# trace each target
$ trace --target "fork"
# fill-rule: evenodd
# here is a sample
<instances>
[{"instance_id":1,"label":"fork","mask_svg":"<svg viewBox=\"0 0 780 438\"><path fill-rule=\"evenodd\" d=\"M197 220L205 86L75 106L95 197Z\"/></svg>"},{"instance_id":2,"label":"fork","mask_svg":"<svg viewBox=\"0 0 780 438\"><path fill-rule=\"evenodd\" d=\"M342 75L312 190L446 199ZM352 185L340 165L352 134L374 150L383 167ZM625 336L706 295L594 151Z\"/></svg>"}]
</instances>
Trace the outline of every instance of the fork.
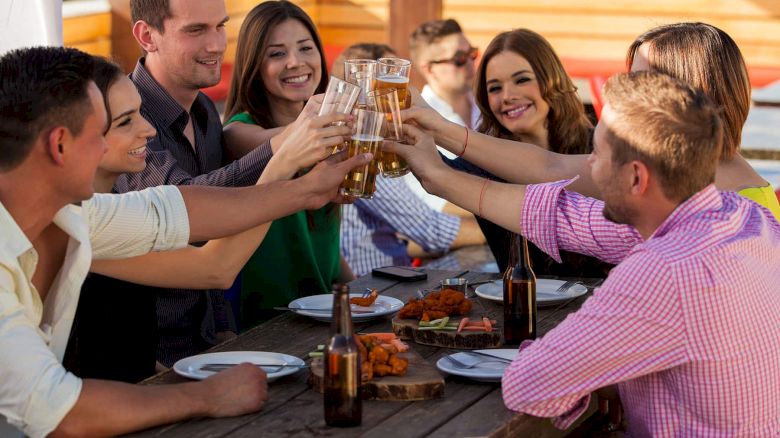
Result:
<instances>
[{"instance_id":1,"label":"fork","mask_svg":"<svg viewBox=\"0 0 780 438\"><path fill-rule=\"evenodd\" d=\"M560 287L555 290L555 293L563 294L576 285L581 283L578 281L565 281Z\"/></svg>"},{"instance_id":2,"label":"fork","mask_svg":"<svg viewBox=\"0 0 780 438\"><path fill-rule=\"evenodd\" d=\"M470 364L467 364L455 358L450 355L446 355L445 358L453 364L456 368L463 369L471 369L487 363L494 363L509 364L505 360L495 359L484 360Z\"/></svg>"}]
</instances>

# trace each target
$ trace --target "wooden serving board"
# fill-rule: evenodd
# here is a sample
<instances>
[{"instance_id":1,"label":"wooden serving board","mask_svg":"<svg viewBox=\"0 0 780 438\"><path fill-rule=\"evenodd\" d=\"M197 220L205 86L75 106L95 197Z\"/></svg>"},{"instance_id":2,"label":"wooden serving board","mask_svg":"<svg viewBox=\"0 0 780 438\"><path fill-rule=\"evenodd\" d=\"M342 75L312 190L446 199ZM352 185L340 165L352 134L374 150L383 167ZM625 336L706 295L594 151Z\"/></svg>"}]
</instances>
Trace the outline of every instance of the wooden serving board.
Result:
<instances>
[{"instance_id":1,"label":"wooden serving board","mask_svg":"<svg viewBox=\"0 0 780 438\"><path fill-rule=\"evenodd\" d=\"M435 367L427 362L422 356L410 349L404 353L400 353L401 357L410 361L405 376L390 376L376 377L362 386L363 398L367 400L387 400L406 401L423 400L439 398L443 395L444 385L444 379ZM309 377L309 384L319 392L323 392L323 365L322 358L315 358L311 363L311 371Z\"/></svg>"},{"instance_id":2,"label":"wooden serving board","mask_svg":"<svg viewBox=\"0 0 780 438\"><path fill-rule=\"evenodd\" d=\"M492 332L478 331L463 331L459 333L448 330L419 330L419 319L400 319L396 316L392 321L393 332L402 340L411 340L420 344L459 349L477 349L494 348L503 346L503 327L499 324L494 325ZM473 320L479 320L481 316L473 312L467 316ZM462 317L451 317L450 321L459 322Z\"/></svg>"}]
</instances>

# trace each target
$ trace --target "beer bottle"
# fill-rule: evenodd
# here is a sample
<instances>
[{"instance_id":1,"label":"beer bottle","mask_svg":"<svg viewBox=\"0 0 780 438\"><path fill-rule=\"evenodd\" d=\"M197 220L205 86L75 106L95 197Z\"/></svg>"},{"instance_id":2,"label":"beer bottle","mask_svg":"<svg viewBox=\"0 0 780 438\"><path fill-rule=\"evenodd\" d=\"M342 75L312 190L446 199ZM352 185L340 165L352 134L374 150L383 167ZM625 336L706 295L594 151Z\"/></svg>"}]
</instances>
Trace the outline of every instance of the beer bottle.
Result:
<instances>
[{"instance_id":1,"label":"beer bottle","mask_svg":"<svg viewBox=\"0 0 780 438\"><path fill-rule=\"evenodd\" d=\"M505 344L520 344L523 340L536 338L536 321L537 317L536 300L536 278L531 268L527 242L523 236L515 235L513 239L512 252L510 259L515 263L508 267L504 274L503 283L504 329Z\"/></svg>"},{"instance_id":2,"label":"beer bottle","mask_svg":"<svg viewBox=\"0 0 780 438\"><path fill-rule=\"evenodd\" d=\"M349 286L341 285L334 290L333 305L333 318L331 324L331 336L324 353L324 411L326 424L330 426L343 427L357 426L361 424L362 416L362 402L360 389L361 379L361 364L360 353L353 332L349 299Z\"/></svg>"}]
</instances>

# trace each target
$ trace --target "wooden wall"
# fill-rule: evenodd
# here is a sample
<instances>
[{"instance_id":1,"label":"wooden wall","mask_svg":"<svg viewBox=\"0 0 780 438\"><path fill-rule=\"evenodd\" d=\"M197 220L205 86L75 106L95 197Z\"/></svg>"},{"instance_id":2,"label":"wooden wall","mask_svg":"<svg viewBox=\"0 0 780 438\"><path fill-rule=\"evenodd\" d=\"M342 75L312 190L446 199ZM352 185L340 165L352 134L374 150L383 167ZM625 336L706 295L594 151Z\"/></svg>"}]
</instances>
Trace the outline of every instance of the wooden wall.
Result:
<instances>
[{"instance_id":1,"label":"wooden wall","mask_svg":"<svg viewBox=\"0 0 780 438\"><path fill-rule=\"evenodd\" d=\"M86 52L103 56L110 56L112 47L111 42L111 14L108 12L102 13L86 15L64 19L63 26L63 40L65 46L77 48Z\"/></svg>"},{"instance_id":2,"label":"wooden wall","mask_svg":"<svg viewBox=\"0 0 780 438\"><path fill-rule=\"evenodd\" d=\"M453 18L459 21L474 44L484 49L496 33L520 27L527 27L544 35L554 46L562 58L621 62L630 43L641 32L660 24L682 21L704 21L722 28L737 41L750 66L780 68L780 1L772 0L640 0L636 1L578 0L441 0L442 17ZM292 0L307 11L317 25L326 45L345 46L358 42L391 42L389 25L392 0ZM66 45L75 46L92 53L107 55L112 51L111 39L112 15L114 25L114 54L125 65L133 65L139 53L132 43L128 17L117 26L117 14L127 15L118 4L128 0L110 0L114 9L111 14L99 14L67 19L64 25ZM259 0L225 0L230 18L227 29L229 42L226 61L231 62L235 52L235 42L243 17ZM408 7L409 20L415 20L417 10ZM117 43L119 32L126 42L122 45Z\"/></svg>"},{"instance_id":3,"label":"wooden wall","mask_svg":"<svg viewBox=\"0 0 780 438\"><path fill-rule=\"evenodd\" d=\"M488 8L481 2L470 0L444 0L443 16L454 18L459 21L474 44L484 48L495 34L502 31L523 27L539 32L549 40L561 57L622 60L628 47L636 36L648 29L663 24L684 21L703 21L721 28L735 39L750 65L780 67L780 2L773 0L652 0L630 1L558 0L490 0Z\"/></svg>"}]
</instances>

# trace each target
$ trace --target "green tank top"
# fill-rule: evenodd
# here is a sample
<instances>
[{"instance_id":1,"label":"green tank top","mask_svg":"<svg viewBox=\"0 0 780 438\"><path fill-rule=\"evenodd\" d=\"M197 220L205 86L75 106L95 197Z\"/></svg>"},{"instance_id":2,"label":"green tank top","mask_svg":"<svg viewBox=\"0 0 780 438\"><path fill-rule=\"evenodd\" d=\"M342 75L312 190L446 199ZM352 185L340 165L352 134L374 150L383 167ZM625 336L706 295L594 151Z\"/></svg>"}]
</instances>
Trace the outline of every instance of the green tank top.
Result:
<instances>
[{"instance_id":1,"label":"green tank top","mask_svg":"<svg viewBox=\"0 0 780 438\"><path fill-rule=\"evenodd\" d=\"M241 326L244 331L281 313L273 310L273 306L286 306L294 299L304 296L328 293L340 274L339 217L328 205L320 209L309 211L314 226L309 226L305 210L274 221L262 243L247 263L242 271L241 304ZM256 124L248 113L240 113L231 118L227 123L236 122Z\"/></svg>"}]
</instances>

